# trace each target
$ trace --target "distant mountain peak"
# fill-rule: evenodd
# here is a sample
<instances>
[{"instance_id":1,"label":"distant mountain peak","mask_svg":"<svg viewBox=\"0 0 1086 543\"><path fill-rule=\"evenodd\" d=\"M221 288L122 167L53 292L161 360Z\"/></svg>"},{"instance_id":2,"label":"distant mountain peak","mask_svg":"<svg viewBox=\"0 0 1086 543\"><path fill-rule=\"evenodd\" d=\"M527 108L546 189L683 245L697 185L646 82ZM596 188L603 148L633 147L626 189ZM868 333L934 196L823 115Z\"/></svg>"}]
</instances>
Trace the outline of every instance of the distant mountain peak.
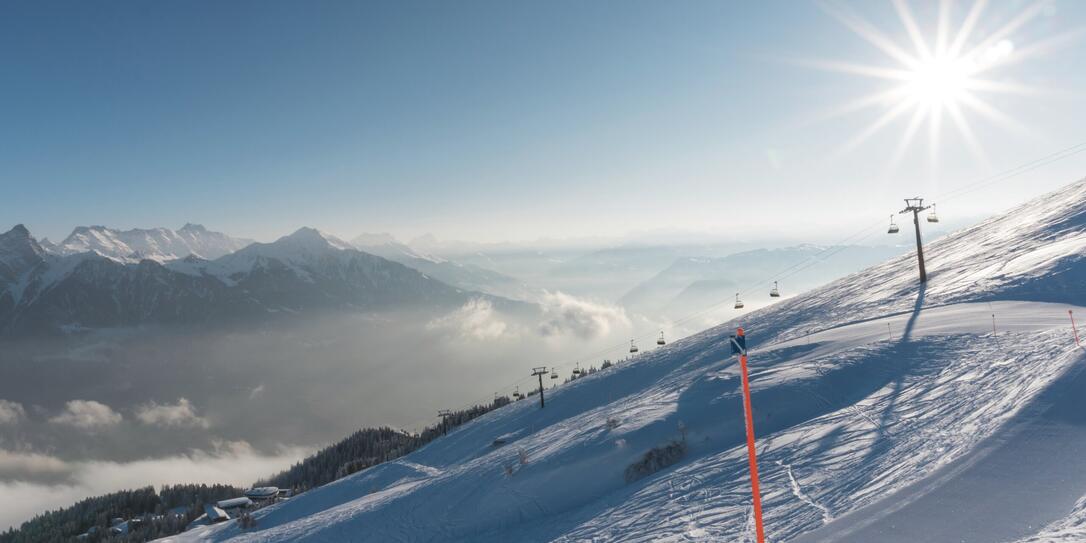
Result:
<instances>
[{"instance_id":1,"label":"distant mountain peak","mask_svg":"<svg viewBox=\"0 0 1086 543\"><path fill-rule=\"evenodd\" d=\"M280 241L289 240L298 243L310 245L326 246L340 250L351 250L355 248L349 243L329 234L327 234L311 227L301 227L293 233L280 239Z\"/></svg>"},{"instance_id":2,"label":"distant mountain peak","mask_svg":"<svg viewBox=\"0 0 1086 543\"><path fill-rule=\"evenodd\" d=\"M13 281L42 261L43 250L24 225L18 224L7 232L0 234L0 292L4 291L6 282Z\"/></svg>"},{"instance_id":3,"label":"distant mountain peak","mask_svg":"<svg viewBox=\"0 0 1086 543\"><path fill-rule=\"evenodd\" d=\"M186 232L199 232L201 233L208 232L207 228L203 224L187 223L179 229L179 231Z\"/></svg>"}]
</instances>

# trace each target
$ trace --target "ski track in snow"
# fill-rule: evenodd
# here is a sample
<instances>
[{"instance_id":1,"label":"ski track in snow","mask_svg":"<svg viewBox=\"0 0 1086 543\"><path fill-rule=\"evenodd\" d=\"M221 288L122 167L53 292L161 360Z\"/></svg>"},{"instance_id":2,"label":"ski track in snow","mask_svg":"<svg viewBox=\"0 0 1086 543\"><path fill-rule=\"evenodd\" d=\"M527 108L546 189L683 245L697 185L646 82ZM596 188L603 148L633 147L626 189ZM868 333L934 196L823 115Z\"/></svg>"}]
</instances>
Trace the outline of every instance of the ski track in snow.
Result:
<instances>
[{"instance_id":1,"label":"ski track in snow","mask_svg":"<svg viewBox=\"0 0 1086 543\"><path fill-rule=\"evenodd\" d=\"M798 481L795 476L791 465L778 460L777 465L782 467L786 470L793 495L805 503L819 510L822 514L823 522L827 524L833 520L833 516L829 509L815 501L804 493Z\"/></svg>"},{"instance_id":2,"label":"ski track in snow","mask_svg":"<svg viewBox=\"0 0 1086 543\"><path fill-rule=\"evenodd\" d=\"M913 510L957 515L964 525L1011 526L1000 541L1043 543L1069 541L1086 522L1082 497L1086 490L1086 454L1077 454L1080 440L1086 448L1086 422L1076 418L1082 406L1059 396L1086 362L1071 338L1067 309L1085 313L1086 182L1080 182L982 224L927 245L930 283L917 291L914 256L909 254L640 356L549 392L546 410L529 401L517 402L475 420L398 461L379 465L255 513L257 529L243 534L231 522L182 534L168 541L698 541L736 541L752 538L751 499L737 371L727 338L740 324L749 330L752 395L767 536L772 542L838 540L853 530L884 530L888 521L921 524ZM650 449L678 438L680 421L687 430L688 454L678 463L630 484L623 481L623 470ZM1006 472L1018 477L1008 489L1055 485L1052 501L1021 508L985 474ZM1036 456L1027 470L1012 463L1029 451L1045 454L1067 448L1055 463ZM508 444L493 446L498 436L508 436ZM1039 438L1044 447L1023 448ZM995 313L998 330L993 336L991 314ZM1033 523L1025 534L1018 521Z\"/></svg>"}]
</instances>

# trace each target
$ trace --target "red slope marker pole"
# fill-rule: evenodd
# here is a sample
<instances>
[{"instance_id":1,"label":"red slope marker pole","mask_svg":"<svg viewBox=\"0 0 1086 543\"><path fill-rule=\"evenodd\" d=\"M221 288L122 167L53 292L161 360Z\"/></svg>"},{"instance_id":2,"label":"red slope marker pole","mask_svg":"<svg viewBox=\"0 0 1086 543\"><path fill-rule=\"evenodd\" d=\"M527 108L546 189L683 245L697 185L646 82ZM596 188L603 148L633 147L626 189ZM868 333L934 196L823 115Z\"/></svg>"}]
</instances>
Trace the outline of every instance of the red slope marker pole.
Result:
<instances>
[{"instance_id":1,"label":"red slope marker pole","mask_svg":"<svg viewBox=\"0 0 1086 543\"><path fill-rule=\"evenodd\" d=\"M1068 313L1070 317L1076 343L1077 346L1081 347L1081 345L1077 331L1077 330L1073 316L1073 311L1068 309Z\"/></svg>"},{"instance_id":2,"label":"red slope marker pole","mask_svg":"<svg viewBox=\"0 0 1086 543\"><path fill-rule=\"evenodd\" d=\"M740 327L737 331L737 339L743 343L737 345L740 350L740 361L742 381L747 444L756 531L757 543L764 543L764 533L759 485L755 437L752 414L752 408L749 383L744 333Z\"/></svg>"}]
</instances>

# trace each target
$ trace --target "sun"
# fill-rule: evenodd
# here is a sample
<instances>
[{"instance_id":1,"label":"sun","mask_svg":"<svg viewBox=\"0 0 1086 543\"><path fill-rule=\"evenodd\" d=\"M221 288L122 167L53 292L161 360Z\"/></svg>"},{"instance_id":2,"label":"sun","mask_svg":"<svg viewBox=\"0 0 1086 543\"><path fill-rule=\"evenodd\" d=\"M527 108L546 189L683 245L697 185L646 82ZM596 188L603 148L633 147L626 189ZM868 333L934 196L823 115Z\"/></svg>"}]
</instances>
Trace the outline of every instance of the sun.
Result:
<instances>
[{"instance_id":1,"label":"sun","mask_svg":"<svg viewBox=\"0 0 1086 543\"><path fill-rule=\"evenodd\" d=\"M960 99L969 87L969 78L971 71L971 63L965 62L961 59L947 57L934 59L923 62L911 71L907 82L909 99L933 107L938 107L957 104Z\"/></svg>"},{"instance_id":2,"label":"sun","mask_svg":"<svg viewBox=\"0 0 1086 543\"><path fill-rule=\"evenodd\" d=\"M814 67L886 81L886 89L850 101L822 116L833 117L883 107L882 113L839 148L833 156L841 156L857 149L877 133L900 119L909 119L888 163L889 168L895 166L911 147L922 127L927 126L928 153L931 165L937 164L946 117L975 158L987 164L987 158L973 130L970 117L978 117L992 124L1017 131L1025 131L1023 126L988 102L987 95L1000 93L1037 94L1040 90L1023 85L992 78L991 74L1050 50L1078 36L1057 35L1026 48L1018 48L1010 37L1051 5L1044 0L1029 5L986 33L976 31L987 7L987 0L976 0L963 16L952 22L952 4L946 0L940 1L932 31L925 32L905 0L894 0L893 5L909 45L903 45L840 3L822 3L821 8L888 57L888 65L865 65L840 61L811 61L803 63Z\"/></svg>"}]
</instances>

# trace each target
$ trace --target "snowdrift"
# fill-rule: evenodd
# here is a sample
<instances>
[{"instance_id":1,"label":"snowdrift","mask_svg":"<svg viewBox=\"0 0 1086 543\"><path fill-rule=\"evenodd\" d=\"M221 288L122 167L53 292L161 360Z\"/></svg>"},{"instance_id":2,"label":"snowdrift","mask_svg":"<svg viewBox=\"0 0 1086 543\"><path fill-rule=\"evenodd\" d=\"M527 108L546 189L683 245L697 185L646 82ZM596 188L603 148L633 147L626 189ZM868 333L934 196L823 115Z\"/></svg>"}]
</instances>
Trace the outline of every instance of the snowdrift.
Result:
<instances>
[{"instance_id":1,"label":"snowdrift","mask_svg":"<svg viewBox=\"0 0 1086 543\"><path fill-rule=\"evenodd\" d=\"M184 533L168 541L742 541L751 537L750 501L737 370L726 339L739 324L748 329L754 407L768 536L771 541L1045 541L1082 529L1086 486L1086 380L1082 350L1075 347L1067 312L1086 304L1086 181L1081 181L974 227L926 245L930 283L918 289L915 256L907 255L656 350L549 392L545 410L532 401L521 401L477 419L399 461L377 466L256 513L256 527L242 531L232 522ZM651 449L684 440L686 453L677 463L629 483L623 472Z\"/></svg>"}]
</instances>

